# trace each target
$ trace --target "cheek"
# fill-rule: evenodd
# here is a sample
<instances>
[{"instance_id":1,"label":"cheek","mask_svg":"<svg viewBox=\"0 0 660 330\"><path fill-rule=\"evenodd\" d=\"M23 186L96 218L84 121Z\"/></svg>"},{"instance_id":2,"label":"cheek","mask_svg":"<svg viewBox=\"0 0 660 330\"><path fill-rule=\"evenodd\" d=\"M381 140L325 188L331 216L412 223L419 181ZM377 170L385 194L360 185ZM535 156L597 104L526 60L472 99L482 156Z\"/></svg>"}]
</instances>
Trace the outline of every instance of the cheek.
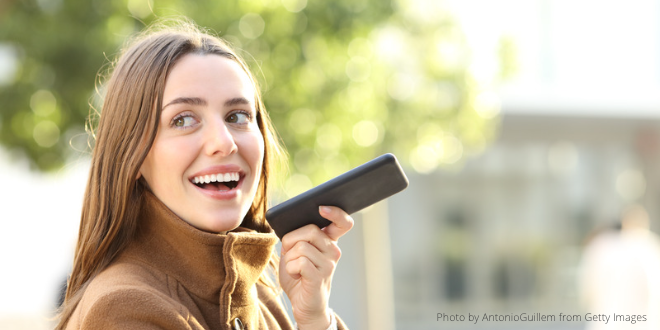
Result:
<instances>
[{"instance_id":1,"label":"cheek","mask_svg":"<svg viewBox=\"0 0 660 330\"><path fill-rule=\"evenodd\" d=\"M153 177L155 177L158 170L155 165L159 163L157 160L158 156L157 155L157 151L154 144L149 151L140 168L139 174L145 179L149 186L153 186L154 182L153 181Z\"/></svg>"},{"instance_id":2,"label":"cheek","mask_svg":"<svg viewBox=\"0 0 660 330\"><path fill-rule=\"evenodd\" d=\"M264 141L260 131L257 131L245 136L239 148L243 150L243 154L245 159L249 164L252 169L257 172L257 177L259 177L263 163L264 153Z\"/></svg>"},{"instance_id":3,"label":"cheek","mask_svg":"<svg viewBox=\"0 0 660 330\"><path fill-rule=\"evenodd\" d=\"M155 141L141 169L142 174L151 186L167 185L165 182L172 180L176 180L185 170L190 163L193 155L189 143L181 139L170 139L166 140ZM174 174L177 176L172 176Z\"/></svg>"},{"instance_id":4,"label":"cheek","mask_svg":"<svg viewBox=\"0 0 660 330\"><path fill-rule=\"evenodd\" d=\"M149 186L153 189L157 189L161 185L158 179L163 177L159 174L164 170L161 167L163 166L162 157L159 153L157 149L153 148L149 152L143 163L141 167L140 172L142 176L146 181Z\"/></svg>"}]
</instances>

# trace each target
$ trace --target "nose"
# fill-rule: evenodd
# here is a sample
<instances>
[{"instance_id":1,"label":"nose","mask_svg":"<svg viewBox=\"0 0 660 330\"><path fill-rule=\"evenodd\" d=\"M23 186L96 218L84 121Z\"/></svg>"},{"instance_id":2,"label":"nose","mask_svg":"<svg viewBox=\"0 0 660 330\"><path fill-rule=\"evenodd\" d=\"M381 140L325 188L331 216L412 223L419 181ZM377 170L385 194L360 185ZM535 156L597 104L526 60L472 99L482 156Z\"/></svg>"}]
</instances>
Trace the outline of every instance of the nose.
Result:
<instances>
[{"instance_id":1,"label":"nose","mask_svg":"<svg viewBox=\"0 0 660 330\"><path fill-rule=\"evenodd\" d=\"M207 125L205 135L205 153L210 156L216 155L223 156L227 156L237 151L237 146L234 137L232 133L223 120L218 120L211 125Z\"/></svg>"}]
</instances>

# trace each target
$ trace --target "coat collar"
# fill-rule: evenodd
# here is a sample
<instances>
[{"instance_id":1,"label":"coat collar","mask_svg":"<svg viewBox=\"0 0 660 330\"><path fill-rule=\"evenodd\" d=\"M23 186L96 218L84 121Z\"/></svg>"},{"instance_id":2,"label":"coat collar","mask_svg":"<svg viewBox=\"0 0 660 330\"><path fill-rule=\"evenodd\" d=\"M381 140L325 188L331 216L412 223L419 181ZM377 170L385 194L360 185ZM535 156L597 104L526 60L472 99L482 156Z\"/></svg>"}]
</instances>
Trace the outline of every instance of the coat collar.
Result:
<instances>
[{"instance_id":1,"label":"coat collar","mask_svg":"<svg viewBox=\"0 0 660 330\"><path fill-rule=\"evenodd\" d=\"M190 225L175 214L151 193L147 191L144 196L144 201L140 214L135 238L125 252L164 272L175 279L191 292L202 299L225 306L243 306L253 303L257 295L255 285L271 258L278 237L271 233L266 234L240 228L226 234L215 234L202 231Z\"/></svg>"}]
</instances>

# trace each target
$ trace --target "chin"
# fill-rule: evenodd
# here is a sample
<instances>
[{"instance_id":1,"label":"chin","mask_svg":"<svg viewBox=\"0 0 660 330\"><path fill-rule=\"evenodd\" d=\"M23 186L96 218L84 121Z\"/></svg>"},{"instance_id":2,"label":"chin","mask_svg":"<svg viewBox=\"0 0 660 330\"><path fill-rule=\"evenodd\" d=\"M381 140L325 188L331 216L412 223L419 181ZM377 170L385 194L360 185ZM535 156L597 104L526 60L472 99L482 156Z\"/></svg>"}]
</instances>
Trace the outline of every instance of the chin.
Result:
<instances>
[{"instance_id":1,"label":"chin","mask_svg":"<svg viewBox=\"0 0 660 330\"><path fill-rule=\"evenodd\" d=\"M198 228L205 231L213 233L217 233L230 231L240 226L243 220L244 216L240 216L240 214L223 214L210 218L204 219Z\"/></svg>"}]
</instances>

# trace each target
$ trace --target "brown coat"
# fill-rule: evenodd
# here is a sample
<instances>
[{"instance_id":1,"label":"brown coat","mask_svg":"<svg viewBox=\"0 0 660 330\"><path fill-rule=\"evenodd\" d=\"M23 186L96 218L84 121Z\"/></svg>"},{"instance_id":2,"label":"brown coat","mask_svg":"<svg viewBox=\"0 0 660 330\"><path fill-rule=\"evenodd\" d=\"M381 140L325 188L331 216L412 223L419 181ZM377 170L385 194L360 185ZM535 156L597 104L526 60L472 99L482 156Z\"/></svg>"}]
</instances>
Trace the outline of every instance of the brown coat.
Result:
<instances>
[{"instance_id":1,"label":"brown coat","mask_svg":"<svg viewBox=\"0 0 660 330\"><path fill-rule=\"evenodd\" d=\"M135 239L115 261L91 281L81 301L67 325L68 329L232 329L236 319L240 319L245 329L276 329L289 330L294 328L277 295L269 288L258 281L269 261L277 240L275 234L264 234L245 230L224 235L207 233L196 229L179 218L150 193L146 193L145 201ZM344 324L338 319L339 329L345 329Z\"/></svg>"}]
</instances>

